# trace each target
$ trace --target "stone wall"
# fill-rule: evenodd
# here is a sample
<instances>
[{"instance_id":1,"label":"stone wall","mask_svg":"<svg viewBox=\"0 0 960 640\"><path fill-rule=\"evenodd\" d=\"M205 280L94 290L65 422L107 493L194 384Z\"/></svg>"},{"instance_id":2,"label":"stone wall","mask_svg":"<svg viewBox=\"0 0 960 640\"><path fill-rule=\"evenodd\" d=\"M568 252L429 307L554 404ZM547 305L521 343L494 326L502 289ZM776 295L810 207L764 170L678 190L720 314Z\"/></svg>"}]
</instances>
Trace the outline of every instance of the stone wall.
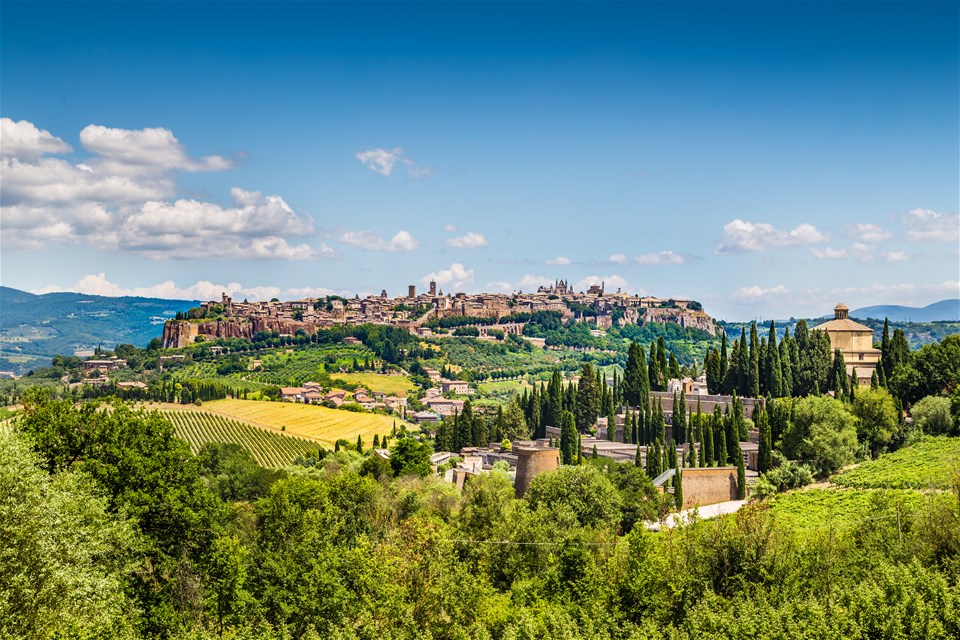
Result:
<instances>
[{"instance_id":1,"label":"stone wall","mask_svg":"<svg viewBox=\"0 0 960 640\"><path fill-rule=\"evenodd\" d=\"M707 467L705 468L682 468L683 510L699 505L704 506L738 499L737 490L737 467Z\"/></svg>"}]
</instances>

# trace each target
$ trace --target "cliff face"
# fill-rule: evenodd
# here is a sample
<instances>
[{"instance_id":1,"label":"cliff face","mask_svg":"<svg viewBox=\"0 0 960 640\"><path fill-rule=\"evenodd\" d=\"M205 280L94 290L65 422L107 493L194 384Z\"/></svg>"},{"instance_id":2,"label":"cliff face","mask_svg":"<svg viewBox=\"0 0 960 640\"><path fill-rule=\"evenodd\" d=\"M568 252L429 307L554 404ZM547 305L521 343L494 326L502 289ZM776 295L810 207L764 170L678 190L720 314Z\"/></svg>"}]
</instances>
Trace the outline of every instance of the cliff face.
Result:
<instances>
[{"instance_id":1,"label":"cliff face","mask_svg":"<svg viewBox=\"0 0 960 640\"><path fill-rule=\"evenodd\" d=\"M281 335L295 335L299 329L310 335L316 334L318 328L316 324L311 322L302 322L272 317L259 317L247 318L234 317L218 320L195 322L180 320L168 320L164 325L161 345L165 348L175 348L184 347L195 342L197 336L204 336L205 339L214 340L221 338L237 338L251 340L255 334L261 331L275 332Z\"/></svg>"},{"instance_id":2,"label":"cliff face","mask_svg":"<svg viewBox=\"0 0 960 640\"><path fill-rule=\"evenodd\" d=\"M713 319L703 311L695 311L677 308L653 308L643 310L642 323L674 323L684 327L699 329L716 336L717 332Z\"/></svg>"}]
</instances>

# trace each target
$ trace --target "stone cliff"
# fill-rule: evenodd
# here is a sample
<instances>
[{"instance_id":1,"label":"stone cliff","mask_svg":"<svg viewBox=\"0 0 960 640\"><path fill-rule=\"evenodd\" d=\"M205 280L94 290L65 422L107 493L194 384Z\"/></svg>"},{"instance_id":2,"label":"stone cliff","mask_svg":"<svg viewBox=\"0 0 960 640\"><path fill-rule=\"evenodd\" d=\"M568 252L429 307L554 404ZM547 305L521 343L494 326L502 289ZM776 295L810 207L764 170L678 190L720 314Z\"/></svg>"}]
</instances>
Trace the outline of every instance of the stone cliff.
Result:
<instances>
[{"instance_id":1,"label":"stone cliff","mask_svg":"<svg viewBox=\"0 0 960 640\"><path fill-rule=\"evenodd\" d=\"M714 321L706 312L677 308L652 308L645 309L641 317L643 323L674 323L684 327L702 330L712 335L717 335L717 329Z\"/></svg>"},{"instance_id":2,"label":"stone cliff","mask_svg":"<svg viewBox=\"0 0 960 640\"><path fill-rule=\"evenodd\" d=\"M259 331L275 332L281 335L295 335L299 329L310 335L317 333L318 326L312 322L303 322L273 317L233 317L216 320L198 321L178 320L168 320L164 325L162 336L162 348L175 348L184 347L195 342L198 335L210 340L222 338L237 338L251 340Z\"/></svg>"}]
</instances>

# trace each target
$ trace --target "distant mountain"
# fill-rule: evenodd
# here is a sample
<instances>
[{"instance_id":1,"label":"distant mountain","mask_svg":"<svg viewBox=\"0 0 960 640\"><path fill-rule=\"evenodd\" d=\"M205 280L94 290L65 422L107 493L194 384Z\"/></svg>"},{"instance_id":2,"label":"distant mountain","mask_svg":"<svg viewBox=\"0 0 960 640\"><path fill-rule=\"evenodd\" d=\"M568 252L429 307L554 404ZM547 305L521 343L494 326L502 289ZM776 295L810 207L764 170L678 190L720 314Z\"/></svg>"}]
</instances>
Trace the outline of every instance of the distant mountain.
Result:
<instances>
[{"instance_id":1,"label":"distant mountain","mask_svg":"<svg viewBox=\"0 0 960 640\"><path fill-rule=\"evenodd\" d=\"M887 318L891 321L908 322L960 321L960 299L946 299L921 308L896 305L879 305L850 310L849 315L854 318L871 318L882 319Z\"/></svg>"},{"instance_id":2,"label":"distant mountain","mask_svg":"<svg viewBox=\"0 0 960 640\"><path fill-rule=\"evenodd\" d=\"M50 357L59 354L70 355L79 350L89 350L99 346L110 348L123 342L143 347L153 338L160 337L164 320L198 305L199 301L171 300L137 297L110 297L71 293L53 293L40 295L0 286L0 370L19 372L46 364Z\"/></svg>"}]
</instances>

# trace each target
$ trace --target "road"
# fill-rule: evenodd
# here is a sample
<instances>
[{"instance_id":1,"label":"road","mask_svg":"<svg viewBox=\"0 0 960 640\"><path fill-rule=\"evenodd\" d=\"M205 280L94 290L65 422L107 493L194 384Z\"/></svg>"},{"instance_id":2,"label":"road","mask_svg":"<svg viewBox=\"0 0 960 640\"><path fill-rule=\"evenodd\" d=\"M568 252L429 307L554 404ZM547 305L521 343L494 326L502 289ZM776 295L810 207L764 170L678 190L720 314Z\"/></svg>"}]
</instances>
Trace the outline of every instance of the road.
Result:
<instances>
[{"instance_id":1,"label":"road","mask_svg":"<svg viewBox=\"0 0 960 640\"><path fill-rule=\"evenodd\" d=\"M699 519L707 519L722 515L733 513L737 511L748 502L744 500L737 500L719 503L686 510L677 513L671 514L665 519L663 523L657 522L648 522L644 525L649 529L657 531L662 527L672 528L676 526L681 526L688 523L695 512L698 514Z\"/></svg>"}]
</instances>

